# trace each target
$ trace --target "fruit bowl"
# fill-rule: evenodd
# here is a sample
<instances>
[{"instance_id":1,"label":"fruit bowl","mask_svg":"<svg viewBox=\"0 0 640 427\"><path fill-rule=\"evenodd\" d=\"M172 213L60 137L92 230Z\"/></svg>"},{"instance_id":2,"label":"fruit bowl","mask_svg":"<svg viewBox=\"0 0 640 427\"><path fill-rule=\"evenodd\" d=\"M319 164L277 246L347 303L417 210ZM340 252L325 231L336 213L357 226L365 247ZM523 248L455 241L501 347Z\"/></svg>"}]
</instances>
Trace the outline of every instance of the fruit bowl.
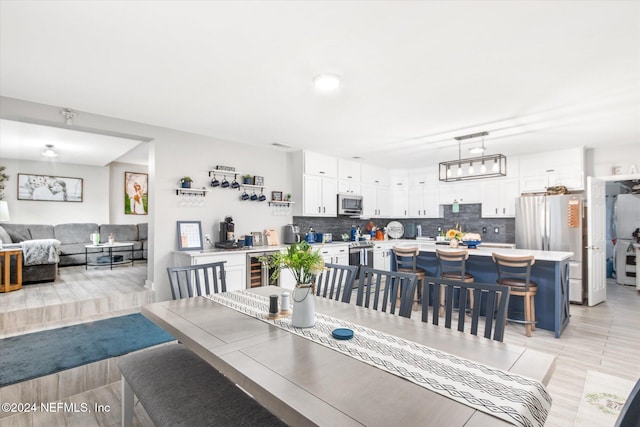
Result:
<instances>
[{"instance_id":1,"label":"fruit bowl","mask_svg":"<svg viewBox=\"0 0 640 427\"><path fill-rule=\"evenodd\" d=\"M462 243L468 247L470 249L476 249L478 245L482 243L482 241L480 240L469 240L465 241L462 241Z\"/></svg>"}]
</instances>

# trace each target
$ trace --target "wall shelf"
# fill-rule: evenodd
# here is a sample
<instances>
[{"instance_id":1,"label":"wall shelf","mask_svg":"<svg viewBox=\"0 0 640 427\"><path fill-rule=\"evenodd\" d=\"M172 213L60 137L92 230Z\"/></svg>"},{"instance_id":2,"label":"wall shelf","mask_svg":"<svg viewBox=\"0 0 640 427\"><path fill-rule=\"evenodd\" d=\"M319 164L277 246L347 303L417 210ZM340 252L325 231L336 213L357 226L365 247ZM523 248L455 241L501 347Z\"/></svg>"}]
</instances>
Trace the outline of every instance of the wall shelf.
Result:
<instances>
[{"instance_id":1,"label":"wall shelf","mask_svg":"<svg viewBox=\"0 0 640 427\"><path fill-rule=\"evenodd\" d=\"M236 177L239 175L245 175L242 173L237 171L233 171L221 170L213 169L208 171L210 177L215 174L228 175L233 175Z\"/></svg>"},{"instance_id":2,"label":"wall shelf","mask_svg":"<svg viewBox=\"0 0 640 427\"><path fill-rule=\"evenodd\" d=\"M200 196L205 197L207 192L211 191L207 189L185 188L176 188L176 195L196 195Z\"/></svg>"},{"instance_id":3,"label":"wall shelf","mask_svg":"<svg viewBox=\"0 0 640 427\"><path fill-rule=\"evenodd\" d=\"M289 207L291 206L289 205L295 204L295 202L289 201L270 201L268 202L270 206Z\"/></svg>"}]
</instances>

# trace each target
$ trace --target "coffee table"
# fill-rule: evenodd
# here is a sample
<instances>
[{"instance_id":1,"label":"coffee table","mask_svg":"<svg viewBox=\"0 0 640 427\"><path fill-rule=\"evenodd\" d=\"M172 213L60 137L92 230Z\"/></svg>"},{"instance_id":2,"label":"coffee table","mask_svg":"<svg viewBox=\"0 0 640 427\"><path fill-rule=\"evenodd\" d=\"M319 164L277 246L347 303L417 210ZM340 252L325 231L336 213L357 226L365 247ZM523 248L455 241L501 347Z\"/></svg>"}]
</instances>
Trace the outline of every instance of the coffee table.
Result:
<instances>
[{"instance_id":1,"label":"coffee table","mask_svg":"<svg viewBox=\"0 0 640 427\"><path fill-rule=\"evenodd\" d=\"M130 264L134 266L134 243L117 243L115 242L111 244L99 244L95 245L93 244L85 245L85 266L87 270L89 265L90 266L100 267L109 266L112 270L114 265ZM101 249L104 254L104 249L108 249L109 263L89 262L88 259L88 253L89 249ZM131 259L120 261L114 261L114 254L119 252L130 252L131 256Z\"/></svg>"}]
</instances>

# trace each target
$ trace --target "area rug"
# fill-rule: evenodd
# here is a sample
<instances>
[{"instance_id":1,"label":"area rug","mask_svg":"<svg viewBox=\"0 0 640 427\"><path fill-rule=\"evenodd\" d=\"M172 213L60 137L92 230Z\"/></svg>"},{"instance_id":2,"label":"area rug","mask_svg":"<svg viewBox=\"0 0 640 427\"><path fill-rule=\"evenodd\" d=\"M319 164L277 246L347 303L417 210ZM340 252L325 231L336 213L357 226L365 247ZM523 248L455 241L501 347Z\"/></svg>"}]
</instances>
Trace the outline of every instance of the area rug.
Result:
<instances>
[{"instance_id":1,"label":"area rug","mask_svg":"<svg viewBox=\"0 0 640 427\"><path fill-rule=\"evenodd\" d=\"M0 387L47 375L113 357L174 340L174 338L139 313L123 316L12 337L0 340Z\"/></svg>"},{"instance_id":2,"label":"area rug","mask_svg":"<svg viewBox=\"0 0 640 427\"><path fill-rule=\"evenodd\" d=\"M634 385L633 381L595 371L588 370L576 419L574 425L575 427L592 426L605 427L614 425L622 408Z\"/></svg>"}]
</instances>

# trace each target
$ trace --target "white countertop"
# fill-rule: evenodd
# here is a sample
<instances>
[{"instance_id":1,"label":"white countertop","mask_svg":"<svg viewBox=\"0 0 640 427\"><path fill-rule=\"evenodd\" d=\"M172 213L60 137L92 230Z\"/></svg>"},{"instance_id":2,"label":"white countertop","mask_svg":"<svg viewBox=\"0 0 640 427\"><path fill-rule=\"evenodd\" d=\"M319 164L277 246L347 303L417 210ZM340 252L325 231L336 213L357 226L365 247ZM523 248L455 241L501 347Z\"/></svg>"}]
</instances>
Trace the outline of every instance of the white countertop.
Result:
<instances>
[{"instance_id":1,"label":"white countertop","mask_svg":"<svg viewBox=\"0 0 640 427\"><path fill-rule=\"evenodd\" d=\"M489 241L486 246L481 245L476 249L469 249L470 256L481 256L490 257L494 252L500 254L514 256L518 256L533 255L536 260L547 261L563 261L570 258L575 254L571 252L547 251L517 249L510 247L493 247ZM284 244L279 245L267 246L256 246L230 250L218 248L205 249L201 251L175 251L174 253L195 257L217 255L222 255L245 254L255 252L276 251L288 248L290 245ZM418 246L422 252L435 252L436 248L443 250L451 249L445 245L436 245L435 241L416 240L406 239L393 239L395 240L373 241L371 242L385 244L390 247L394 245L405 246ZM325 247L332 247L349 246L350 242L337 241L324 244ZM324 245L319 243L311 245L315 248L320 249ZM505 244L512 247L514 245Z\"/></svg>"}]
</instances>

